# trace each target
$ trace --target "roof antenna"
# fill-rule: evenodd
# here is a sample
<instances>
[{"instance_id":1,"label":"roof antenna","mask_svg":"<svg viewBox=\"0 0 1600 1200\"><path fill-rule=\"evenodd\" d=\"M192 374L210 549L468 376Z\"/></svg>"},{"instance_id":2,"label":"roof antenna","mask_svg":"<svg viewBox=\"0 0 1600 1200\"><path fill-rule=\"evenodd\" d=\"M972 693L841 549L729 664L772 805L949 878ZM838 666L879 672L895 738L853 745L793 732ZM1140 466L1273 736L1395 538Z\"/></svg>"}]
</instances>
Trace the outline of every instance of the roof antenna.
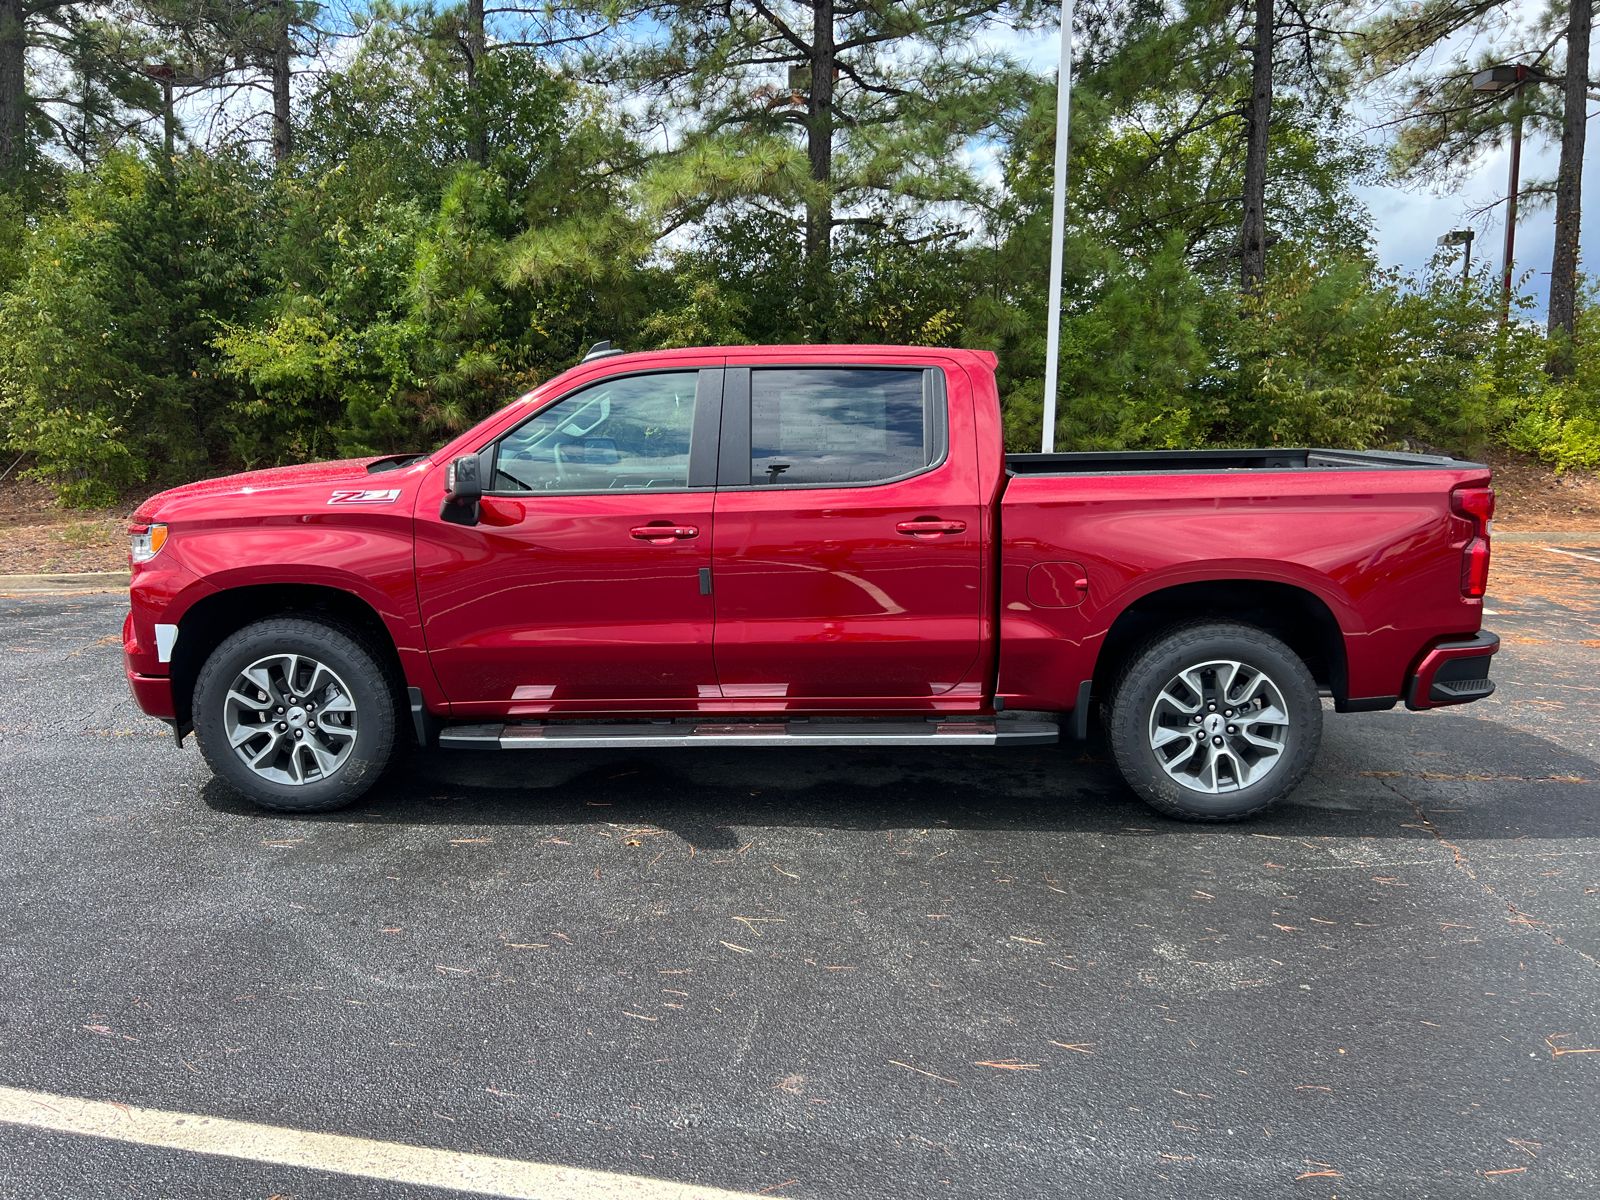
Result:
<instances>
[{"instance_id":1,"label":"roof antenna","mask_svg":"<svg viewBox=\"0 0 1600 1200\"><path fill-rule=\"evenodd\" d=\"M598 359L619 355L625 353L621 349L614 348L610 339L593 344L580 362L585 363Z\"/></svg>"}]
</instances>

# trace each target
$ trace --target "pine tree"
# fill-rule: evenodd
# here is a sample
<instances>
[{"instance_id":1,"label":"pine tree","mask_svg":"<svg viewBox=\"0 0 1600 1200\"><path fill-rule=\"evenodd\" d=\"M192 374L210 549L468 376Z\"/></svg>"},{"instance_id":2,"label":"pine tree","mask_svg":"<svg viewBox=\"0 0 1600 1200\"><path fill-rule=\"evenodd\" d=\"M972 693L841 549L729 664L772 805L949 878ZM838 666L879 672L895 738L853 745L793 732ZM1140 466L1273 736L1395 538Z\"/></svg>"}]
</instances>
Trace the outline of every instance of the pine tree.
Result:
<instances>
[{"instance_id":1,"label":"pine tree","mask_svg":"<svg viewBox=\"0 0 1600 1200\"><path fill-rule=\"evenodd\" d=\"M1168 209L1169 221L1146 221L1145 236L1164 238L1175 227L1183 230L1194 260L1211 268L1236 260L1238 290L1247 295L1259 294L1268 275L1268 250L1289 231L1304 231L1304 214L1284 202L1312 165L1300 162L1309 139L1330 155L1337 172L1348 170L1354 158L1339 126L1347 88L1335 54L1336 31L1350 0L1187 0L1178 6L1130 4L1118 20L1091 25L1089 60L1078 84L1086 102L1076 107L1096 128L1083 136L1084 143L1116 147L1112 158L1142 195L1178 205L1177 191L1189 191L1181 207ZM1148 187L1150 176L1166 174L1167 189ZM1289 186L1277 188L1272 173L1287 169ZM1225 245L1217 236L1226 227Z\"/></svg>"},{"instance_id":2,"label":"pine tree","mask_svg":"<svg viewBox=\"0 0 1600 1200\"><path fill-rule=\"evenodd\" d=\"M1336 79L1329 66L1334 46L1334 26L1346 0L1249 0L1244 7L1249 18L1250 92L1243 104L1246 148L1243 187L1243 214L1239 246L1242 292L1259 295L1266 280L1268 170L1273 102L1278 89L1286 86L1310 101L1313 110L1336 113L1342 94L1342 81Z\"/></svg>"},{"instance_id":3,"label":"pine tree","mask_svg":"<svg viewBox=\"0 0 1600 1200\"><path fill-rule=\"evenodd\" d=\"M836 237L844 228L871 229L907 242L930 234L923 219L940 206L976 203L985 192L976 172L961 159L967 141L991 131L1027 97L1028 75L1015 61L983 45L984 34L1054 18L1054 5L1031 0L915 0L896 4L865 0L648 0L631 11L629 30L660 29L658 39L593 60L593 67L649 104L642 120L661 131L669 145L647 177L645 191L664 232L700 221L714 210L745 205L779 219L803 212L804 282L802 325L812 337L826 337L833 322L831 269Z\"/></svg>"},{"instance_id":4,"label":"pine tree","mask_svg":"<svg viewBox=\"0 0 1600 1200\"><path fill-rule=\"evenodd\" d=\"M25 20L28 14L22 0L0 0L0 186L8 183L20 176L29 156L27 133L26 48Z\"/></svg>"},{"instance_id":5,"label":"pine tree","mask_svg":"<svg viewBox=\"0 0 1600 1200\"><path fill-rule=\"evenodd\" d=\"M137 33L125 20L124 6L51 0L0 0L0 190L18 187L30 170L46 164L50 147L86 167L127 136L137 124L136 114L158 110L158 88L141 70L143 47Z\"/></svg>"},{"instance_id":6,"label":"pine tree","mask_svg":"<svg viewBox=\"0 0 1600 1200\"><path fill-rule=\"evenodd\" d=\"M1266 279L1267 226L1265 213L1268 153L1275 50L1275 0L1253 0L1253 22L1250 46L1251 60L1251 85L1246 107L1246 152L1243 188L1243 218L1240 237L1241 285L1246 293L1259 293Z\"/></svg>"},{"instance_id":7,"label":"pine tree","mask_svg":"<svg viewBox=\"0 0 1600 1200\"><path fill-rule=\"evenodd\" d=\"M1485 151L1503 143L1516 123L1561 144L1560 162L1555 182L1524 181L1517 199L1556 200L1556 234L1550 282L1548 322L1550 332L1570 341L1577 333L1579 236L1581 220L1581 183L1588 101L1599 97L1591 63L1592 0L1555 4L1547 15L1529 21L1510 0L1427 0L1421 5L1384 16L1365 25L1355 43L1368 78L1392 83L1398 93L1395 122L1401 127L1390 157L1398 176L1446 187L1458 181ZM1488 67L1510 64L1521 68L1525 80L1509 92L1474 91L1473 76ZM1559 347L1550 364L1553 375L1565 374L1571 361ZM1441 59L1440 50L1453 44L1464 47Z\"/></svg>"},{"instance_id":8,"label":"pine tree","mask_svg":"<svg viewBox=\"0 0 1600 1200\"><path fill-rule=\"evenodd\" d=\"M264 141L275 164L286 163L296 150L294 105L295 77L304 70L304 61L317 59L330 43L362 32L359 23L342 30L323 25L328 6L315 0L143 0L144 19L162 45L163 66L179 88L192 95L210 93L213 111L209 124L222 127L224 142L244 138L259 121L266 123ZM268 98L267 107L245 106L243 114L227 119L235 97L242 92L259 92Z\"/></svg>"},{"instance_id":9,"label":"pine tree","mask_svg":"<svg viewBox=\"0 0 1600 1200\"><path fill-rule=\"evenodd\" d=\"M1551 373L1561 378L1571 374L1573 363L1568 343L1576 336L1578 259L1581 218L1581 186L1590 93L1589 68L1593 7L1592 0L1570 0L1566 39L1567 59L1562 81L1563 114L1560 159L1556 183L1555 232L1547 326L1552 336L1559 335L1560 342L1550 362Z\"/></svg>"}]
</instances>

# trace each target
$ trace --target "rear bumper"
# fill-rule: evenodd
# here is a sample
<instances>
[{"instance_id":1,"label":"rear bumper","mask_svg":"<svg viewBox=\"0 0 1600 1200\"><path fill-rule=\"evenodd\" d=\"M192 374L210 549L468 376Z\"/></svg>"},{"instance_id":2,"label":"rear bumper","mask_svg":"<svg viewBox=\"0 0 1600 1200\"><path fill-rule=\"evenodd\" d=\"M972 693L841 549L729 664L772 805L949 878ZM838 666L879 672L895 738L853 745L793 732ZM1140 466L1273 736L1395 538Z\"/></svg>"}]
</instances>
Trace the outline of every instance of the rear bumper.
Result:
<instances>
[{"instance_id":1,"label":"rear bumper","mask_svg":"<svg viewBox=\"0 0 1600 1200\"><path fill-rule=\"evenodd\" d=\"M1406 704L1409 709L1419 710L1469 702L1487 697L1494 692L1494 684L1488 677L1491 660L1499 647L1499 638L1493 633L1482 631L1469 638L1455 639L1437 644L1424 654L1412 674L1406 691Z\"/></svg>"}]
</instances>

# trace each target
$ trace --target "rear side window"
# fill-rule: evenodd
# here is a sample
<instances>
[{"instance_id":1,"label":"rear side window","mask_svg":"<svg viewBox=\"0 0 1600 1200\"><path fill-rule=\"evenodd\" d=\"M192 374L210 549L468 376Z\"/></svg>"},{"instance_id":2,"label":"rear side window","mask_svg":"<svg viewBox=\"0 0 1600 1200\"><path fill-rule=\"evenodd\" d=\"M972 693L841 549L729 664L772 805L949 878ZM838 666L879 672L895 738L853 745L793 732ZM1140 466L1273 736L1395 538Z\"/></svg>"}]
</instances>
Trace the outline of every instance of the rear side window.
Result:
<instances>
[{"instance_id":1,"label":"rear side window","mask_svg":"<svg viewBox=\"0 0 1600 1200\"><path fill-rule=\"evenodd\" d=\"M843 485L882 482L913 474L932 462L935 443L933 411L920 369L776 368L751 371L751 458L749 483L756 486Z\"/></svg>"}]
</instances>

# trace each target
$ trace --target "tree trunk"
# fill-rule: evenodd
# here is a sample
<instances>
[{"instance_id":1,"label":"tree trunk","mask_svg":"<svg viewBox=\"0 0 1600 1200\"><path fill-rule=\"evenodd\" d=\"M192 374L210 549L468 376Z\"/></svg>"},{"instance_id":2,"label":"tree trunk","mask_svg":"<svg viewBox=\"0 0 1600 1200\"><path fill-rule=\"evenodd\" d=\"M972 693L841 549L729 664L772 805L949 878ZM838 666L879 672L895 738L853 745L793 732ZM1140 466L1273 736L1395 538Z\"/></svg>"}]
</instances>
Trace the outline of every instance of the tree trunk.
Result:
<instances>
[{"instance_id":1,"label":"tree trunk","mask_svg":"<svg viewBox=\"0 0 1600 1200\"><path fill-rule=\"evenodd\" d=\"M1567 63L1564 82L1564 122L1556 189L1555 237L1548 309L1548 330L1551 335L1561 334L1570 339L1575 331L1577 304L1577 279L1581 210L1581 182L1585 144L1588 82L1587 78L1594 0L1572 0L1567 35ZM1553 376L1563 377L1573 368L1568 348L1559 345L1547 368Z\"/></svg>"},{"instance_id":2,"label":"tree trunk","mask_svg":"<svg viewBox=\"0 0 1600 1200\"><path fill-rule=\"evenodd\" d=\"M0 0L0 189L15 184L27 163L26 117L25 40L23 17L23 0Z\"/></svg>"},{"instance_id":3,"label":"tree trunk","mask_svg":"<svg viewBox=\"0 0 1600 1200\"><path fill-rule=\"evenodd\" d=\"M1244 208L1241 235L1241 287L1246 294L1259 294L1266 277L1266 235L1265 202L1268 141L1273 84L1274 20L1274 0L1254 0L1254 26L1252 60L1252 85L1246 117L1247 139L1244 188Z\"/></svg>"},{"instance_id":4,"label":"tree trunk","mask_svg":"<svg viewBox=\"0 0 1600 1200\"><path fill-rule=\"evenodd\" d=\"M482 165L486 163L488 155L485 115L477 96L479 70L486 51L485 7L484 0L466 0L466 75L468 144L467 151L470 161Z\"/></svg>"},{"instance_id":5,"label":"tree trunk","mask_svg":"<svg viewBox=\"0 0 1600 1200\"><path fill-rule=\"evenodd\" d=\"M293 151L293 134L290 117L291 87L291 61L290 14L287 0L277 0L278 19L273 34L271 77L273 100L272 153L274 161L281 164L289 159Z\"/></svg>"},{"instance_id":6,"label":"tree trunk","mask_svg":"<svg viewBox=\"0 0 1600 1200\"><path fill-rule=\"evenodd\" d=\"M173 78L170 72L160 79L162 96L163 140L163 171L169 175L173 172L176 142L176 121Z\"/></svg>"},{"instance_id":7,"label":"tree trunk","mask_svg":"<svg viewBox=\"0 0 1600 1200\"><path fill-rule=\"evenodd\" d=\"M806 125L809 172L814 191L806 202L805 269L814 315L814 336L825 341L831 321L830 281L833 202L831 193L834 121L833 105L835 48L834 21L834 0L812 0L813 25L811 75Z\"/></svg>"}]
</instances>

